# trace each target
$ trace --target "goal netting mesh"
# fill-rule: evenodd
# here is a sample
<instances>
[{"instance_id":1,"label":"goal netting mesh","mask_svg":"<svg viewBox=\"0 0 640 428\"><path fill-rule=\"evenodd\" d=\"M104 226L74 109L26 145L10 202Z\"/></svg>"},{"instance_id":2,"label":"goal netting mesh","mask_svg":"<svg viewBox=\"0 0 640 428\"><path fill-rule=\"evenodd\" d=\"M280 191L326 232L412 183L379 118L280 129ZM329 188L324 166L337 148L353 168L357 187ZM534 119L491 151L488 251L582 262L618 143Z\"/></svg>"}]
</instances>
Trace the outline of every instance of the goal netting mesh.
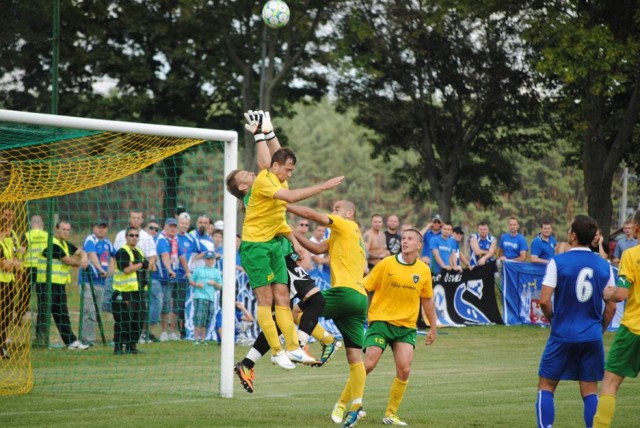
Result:
<instances>
[{"instance_id":1,"label":"goal netting mesh","mask_svg":"<svg viewBox=\"0 0 640 428\"><path fill-rule=\"evenodd\" d=\"M173 215L175 206L183 206L192 216L191 225L203 213L213 221L223 218L224 170L224 143L197 138L171 137L123 132L106 132L0 121L0 236L2 243L0 297L0 343L2 350L0 365L0 396L27 393L34 388L53 391L128 391L176 393L182 391L210 393L219 380L211 356L217 347L212 339L208 345L195 347L189 340L146 343L141 341L138 355L113 355L114 320L109 298L110 278L94 284L88 271L84 275L74 267L71 279L64 288L68 317L54 312L61 308L59 291L51 285L51 268L47 268L46 284L37 291L34 258L51 247L56 223L61 220L69 221L72 229L68 242L82 249L99 218L108 224L107 238L113 243L117 233L129 226L129 215L132 210L143 212L145 226L153 222L162 228L165 218ZM88 350L70 349L61 334L57 322L66 323L76 339L93 343ZM30 222L36 216L43 220L42 232L31 234ZM87 323L86 311L94 308L93 322ZM11 268L9 260L20 260L21 268Z\"/></svg>"}]
</instances>

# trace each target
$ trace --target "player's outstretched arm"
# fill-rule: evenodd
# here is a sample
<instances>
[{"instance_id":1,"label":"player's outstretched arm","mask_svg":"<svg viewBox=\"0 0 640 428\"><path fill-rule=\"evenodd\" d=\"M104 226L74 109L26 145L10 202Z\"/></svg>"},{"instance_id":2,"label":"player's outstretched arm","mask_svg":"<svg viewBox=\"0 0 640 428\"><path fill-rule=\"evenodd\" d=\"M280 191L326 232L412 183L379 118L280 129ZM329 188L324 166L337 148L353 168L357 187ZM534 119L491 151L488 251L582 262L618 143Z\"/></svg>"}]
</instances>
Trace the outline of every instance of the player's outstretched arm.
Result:
<instances>
[{"instance_id":1,"label":"player's outstretched arm","mask_svg":"<svg viewBox=\"0 0 640 428\"><path fill-rule=\"evenodd\" d=\"M308 198L318 194L324 191L332 189L341 184L344 179L344 176L339 176L328 180L321 184L299 189L288 189L284 188L280 189L274 194L274 198L282 200L289 203L294 203Z\"/></svg>"},{"instance_id":2,"label":"player's outstretched arm","mask_svg":"<svg viewBox=\"0 0 640 428\"><path fill-rule=\"evenodd\" d=\"M262 125L263 117L259 111L248 110L244 115L246 121L245 125L245 129L253 135L256 145L256 157L259 170L267 169L270 165L272 153L271 154L266 142L264 133L262 129Z\"/></svg>"},{"instance_id":3,"label":"player's outstretched arm","mask_svg":"<svg viewBox=\"0 0 640 428\"><path fill-rule=\"evenodd\" d=\"M264 134L270 154L271 155L281 148L279 141L276 136L274 130L269 112L262 112L262 130Z\"/></svg>"},{"instance_id":4,"label":"player's outstretched arm","mask_svg":"<svg viewBox=\"0 0 640 428\"><path fill-rule=\"evenodd\" d=\"M332 222L328 215L319 212L309 207L299 205L291 204L287 204L286 208L288 212L289 212L299 217L303 217L325 226L329 226Z\"/></svg>"}]
</instances>

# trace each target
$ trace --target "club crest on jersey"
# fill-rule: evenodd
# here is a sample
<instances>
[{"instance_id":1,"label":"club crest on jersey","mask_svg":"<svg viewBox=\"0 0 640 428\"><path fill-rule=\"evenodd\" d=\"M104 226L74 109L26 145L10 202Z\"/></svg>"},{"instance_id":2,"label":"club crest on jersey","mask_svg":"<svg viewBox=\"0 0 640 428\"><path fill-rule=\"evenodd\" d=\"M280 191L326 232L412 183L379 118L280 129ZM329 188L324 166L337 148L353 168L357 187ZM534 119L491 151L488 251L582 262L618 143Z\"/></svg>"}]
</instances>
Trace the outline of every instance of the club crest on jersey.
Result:
<instances>
[{"instance_id":1,"label":"club crest on jersey","mask_svg":"<svg viewBox=\"0 0 640 428\"><path fill-rule=\"evenodd\" d=\"M414 284L417 284L418 283L420 279L420 275L416 274L415 273L412 277Z\"/></svg>"}]
</instances>

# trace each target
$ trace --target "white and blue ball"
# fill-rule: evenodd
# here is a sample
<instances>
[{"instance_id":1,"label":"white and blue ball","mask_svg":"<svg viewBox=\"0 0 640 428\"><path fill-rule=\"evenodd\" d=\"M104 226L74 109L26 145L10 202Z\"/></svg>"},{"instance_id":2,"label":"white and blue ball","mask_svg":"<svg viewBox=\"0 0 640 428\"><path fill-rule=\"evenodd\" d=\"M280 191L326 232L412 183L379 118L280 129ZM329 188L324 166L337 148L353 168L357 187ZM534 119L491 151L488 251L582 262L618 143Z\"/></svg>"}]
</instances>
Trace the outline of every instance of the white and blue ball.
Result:
<instances>
[{"instance_id":1,"label":"white and blue ball","mask_svg":"<svg viewBox=\"0 0 640 428\"><path fill-rule=\"evenodd\" d=\"M289 22L290 16L290 10L287 4L281 0L271 0L264 4L262 11L262 17L265 24L269 27L275 29L282 28Z\"/></svg>"}]
</instances>

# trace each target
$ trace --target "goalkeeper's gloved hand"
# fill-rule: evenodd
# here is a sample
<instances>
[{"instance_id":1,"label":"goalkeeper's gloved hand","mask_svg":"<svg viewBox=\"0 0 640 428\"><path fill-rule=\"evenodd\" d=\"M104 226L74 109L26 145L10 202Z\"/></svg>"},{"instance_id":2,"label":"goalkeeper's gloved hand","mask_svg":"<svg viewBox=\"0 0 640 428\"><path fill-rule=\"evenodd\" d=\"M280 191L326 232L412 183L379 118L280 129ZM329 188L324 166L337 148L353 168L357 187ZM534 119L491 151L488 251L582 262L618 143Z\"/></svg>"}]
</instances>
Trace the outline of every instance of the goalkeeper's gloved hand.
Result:
<instances>
[{"instance_id":1,"label":"goalkeeper's gloved hand","mask_svg":"<svg viewBox=\"0 0 640 428\"><path fill-rule=\"evenodd\" d=\"M275 135L269 112L265 112L261 111L260 112L262 115L262 131L265 135L265 139L268 141L274 139Z\"/></svg>"},{"instance_id":2,"label":"goalkeeper's gloved hand","mask_svg":"<svg viewBox=\"0 0 640 428\"><path fill-rule=\"evenodd\" d=\"M243 114L246 120L245 129L253 134L255 142L258 143L265 140L264 134L262 130L262 123L263 115L258 111L254 111L250 110Z\"/></svg>"}]
</instances>

